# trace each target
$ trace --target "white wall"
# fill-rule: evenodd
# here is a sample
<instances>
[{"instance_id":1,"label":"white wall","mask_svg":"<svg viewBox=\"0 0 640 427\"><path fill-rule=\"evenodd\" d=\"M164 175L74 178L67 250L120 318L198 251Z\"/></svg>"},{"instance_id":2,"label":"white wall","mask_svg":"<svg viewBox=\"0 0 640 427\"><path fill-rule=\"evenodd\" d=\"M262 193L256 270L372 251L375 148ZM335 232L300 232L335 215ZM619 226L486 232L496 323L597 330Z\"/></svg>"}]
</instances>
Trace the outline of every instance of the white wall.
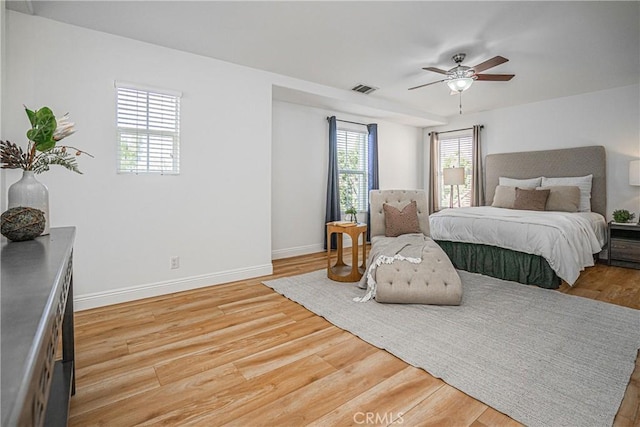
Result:
<instances>
[{"instance_id":1,"label":"white wall","mask_svg":"<svg viewBox=\"0 0 640 427\"><path fill-rule=\"evenodd\" d=\"M632 212L640 213L640 187L628 186L628 161L640 158L640 85L629 86L524 105L453 117L447 126L425 129L423 136L426 146L428 146L428 132L435 129L439 131L469 127L474 124L481 124L485 125L482 135L483 147L483 155L495 153L529 151L597 145L605 145L607 158L607 208L609 220L614 209L627 209ZM428 162L428 149L425 153L425 162Z\"/></svg>"},{"instance_id":2,"label":"white wall","mask_svg":"<svg viewBox=\"0 0 640 427\"><path fill-rule=\"evenodd\" d=\"M4 140L3 121L2 117L3 115L3 94L5 83L5 74L4 67L6 63L5 59L6 27L6 19L5 0L0 0L0 139ZM0 169L0 194L4 195L6 191L6 172L4 169ZM0 198L0 212L4 212L6 209L6 201L4 196Z\"/></svg>"},{"instance_id":3,"label":"white wall","mask_svg":"<svg viewBox=\"0 0 640 427\"><path fill-rule=\"evenodd\" d=\"M379 180L381 188L422 188L422 132L418 128L359 116L355 116L286 102L273 101L272 175L272 253L273 259L323 251L328 154L328 129L327 116L336 115L339 119L364 123L378 123ZM339 125L357 130L367 129L362 126L339 123Z\"/></svg>"},{"instance_id":4,"label":"white wall","mask_svg":"<svg viewBox=\"0 0 640 427\"><path fill-rule=\"evenodd\" d=\"M69 112L78 132L64 141L95 155L94 159L82 156L78 160L84 176L56 167L38 177L50 190L51 226L77 226L74 279L77 307L83 308L271 273L271 81L267 73L219 61L18 13L7 10L7 52L3 68L8 84L3 88L4 136L12 141L26 143L24 135L29 125L21 104L36 108L46 105L59 115ZM177 176L116 175L116 144L114 79L182 92L181 151L181 174ZM20 171L7 171L7 184L20 179ZM169 261L171 256L180 256L180 268L171 271Z\"/></svg>"}]
</instances>

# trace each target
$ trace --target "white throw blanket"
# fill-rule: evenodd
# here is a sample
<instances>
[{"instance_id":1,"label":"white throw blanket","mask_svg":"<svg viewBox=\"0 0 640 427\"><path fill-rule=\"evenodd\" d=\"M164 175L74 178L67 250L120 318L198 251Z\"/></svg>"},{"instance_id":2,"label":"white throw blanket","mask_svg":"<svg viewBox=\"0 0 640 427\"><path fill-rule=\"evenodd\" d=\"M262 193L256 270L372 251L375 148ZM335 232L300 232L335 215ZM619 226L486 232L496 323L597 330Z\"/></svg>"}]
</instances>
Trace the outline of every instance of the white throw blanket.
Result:
<instances>
[{"instance_id":1,"label":"white throw blanket","mask_svg":"<svg viewBox=\"0 0 640 427\"><path fill-rule=\"evenodd\" d=\"M597 236L593 224L594 218L601 222L605 221L602 216L594 213L587 214L558 212L517 210L488 207L473 207L471 208L445 209L430 216L430 235L435 240L439 240L489 245L540 256L546 259L550 266L559 277L571 285L575 283L581 271L586 267L594 265L593 255L601 250L604 243L603 236Z\"/></svg>"},{"instance_id":2,"label":"white throw blanket","mask_svg":"<svg viewBox=\"0 0 640 427\"><path fill-rule=\"evenodd\" d=\"M416 264L422 262L421 254L428 238L422 234L407 234L392 238L378 238L372 246L367 262L368 268L357 286L363 289L367 289L366 294L362 297L357 297L352 299L357 302L365 302L375 298L376 290L376 271L379 266L383 264L390 264L396 261L401 260Z\"/></svg>"}]
</instances>

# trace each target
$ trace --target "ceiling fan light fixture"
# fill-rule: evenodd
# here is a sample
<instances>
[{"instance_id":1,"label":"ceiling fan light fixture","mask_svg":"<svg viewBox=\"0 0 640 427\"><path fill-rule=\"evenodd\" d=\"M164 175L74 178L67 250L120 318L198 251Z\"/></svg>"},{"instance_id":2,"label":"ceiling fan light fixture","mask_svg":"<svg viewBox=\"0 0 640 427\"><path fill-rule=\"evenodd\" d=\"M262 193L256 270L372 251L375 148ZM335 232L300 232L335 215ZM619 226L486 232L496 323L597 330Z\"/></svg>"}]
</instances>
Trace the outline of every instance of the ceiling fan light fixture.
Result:
<instances>
[{"instance_id":1,"label":"ceiling fan light fixture","mask_svg":"<svg viewBox=\"0 0 640 427\"><path fill-rule=\"evenodd\" d=\"M470 77L460 77L462 78L457 78L449 80L446 82L449 88L453 91L462 92L468 89L473 83L474 79Z\"/></svg>"}]
</instances>

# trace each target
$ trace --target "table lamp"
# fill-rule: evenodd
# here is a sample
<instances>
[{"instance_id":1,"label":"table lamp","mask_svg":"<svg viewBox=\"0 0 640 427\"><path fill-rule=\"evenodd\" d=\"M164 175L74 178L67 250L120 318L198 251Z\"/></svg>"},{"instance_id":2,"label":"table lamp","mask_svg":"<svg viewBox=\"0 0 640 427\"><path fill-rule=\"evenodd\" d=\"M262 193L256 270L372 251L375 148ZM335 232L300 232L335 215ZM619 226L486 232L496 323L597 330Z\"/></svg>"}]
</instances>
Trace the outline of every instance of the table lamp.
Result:
<instances>
[{"instance_id":1,"label":"table lamp","mask_svg":"<svg viewBox=\"0 0 640 427\"><path fill-rule=\"evenodd\" d=\"M640 160L634 160L629 163L629 185L636 186L640 186Z\"/></svg>"},{"instance_id":2,"label":"table lamp","mask_svg":"<svg viewBox=\"0 0 640 427\"><path fill-rule=\"evenodd\" d=\"M465 181L465 169L462 167L456 167L452 168L443 168L443 181L444 185L451 185L450 200L450 208L453 208L453 186L455 185L457 189L458 207L460 207L459 185L464 185Z\"/></svg>"},{"instance_id":3,"label":"table lamp","mask_svg":"<svg viewBox=\"0 0 640 427\"><path fill-rule=\"evenodd\" d=\"M640 186L640 160L634 160L629 163L629 185L634 186ZM639 219L638 223L640 226L640 212L639 215Z\"/></svg>"}]
</instances>

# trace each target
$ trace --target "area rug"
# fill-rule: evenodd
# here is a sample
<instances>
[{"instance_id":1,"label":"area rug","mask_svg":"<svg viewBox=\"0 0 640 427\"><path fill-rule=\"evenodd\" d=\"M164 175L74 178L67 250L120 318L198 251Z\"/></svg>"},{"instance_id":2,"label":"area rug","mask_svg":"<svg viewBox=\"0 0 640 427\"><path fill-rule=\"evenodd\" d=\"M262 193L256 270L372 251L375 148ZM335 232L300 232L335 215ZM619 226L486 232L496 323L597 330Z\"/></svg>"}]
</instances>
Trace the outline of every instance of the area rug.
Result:
<instances>
[{"instance_id":1,"label":"area rug","mask_svg":"<svg viewBox=\"0 0 640 427\"><path fill-rule=\"evenodd\" d=\"M471 396L528 426L607 426L613 423L632 373L640 344L640 311L544 289L460 271L464 293L461 306L441 306L382 304L376 302L358 303L351 299L364 293L353 284L338 283L327 279L325 269L307 274L263 282L267 286L375 346L386 350L412 365L421 368Z\"/></svg>"}]
</instances>

